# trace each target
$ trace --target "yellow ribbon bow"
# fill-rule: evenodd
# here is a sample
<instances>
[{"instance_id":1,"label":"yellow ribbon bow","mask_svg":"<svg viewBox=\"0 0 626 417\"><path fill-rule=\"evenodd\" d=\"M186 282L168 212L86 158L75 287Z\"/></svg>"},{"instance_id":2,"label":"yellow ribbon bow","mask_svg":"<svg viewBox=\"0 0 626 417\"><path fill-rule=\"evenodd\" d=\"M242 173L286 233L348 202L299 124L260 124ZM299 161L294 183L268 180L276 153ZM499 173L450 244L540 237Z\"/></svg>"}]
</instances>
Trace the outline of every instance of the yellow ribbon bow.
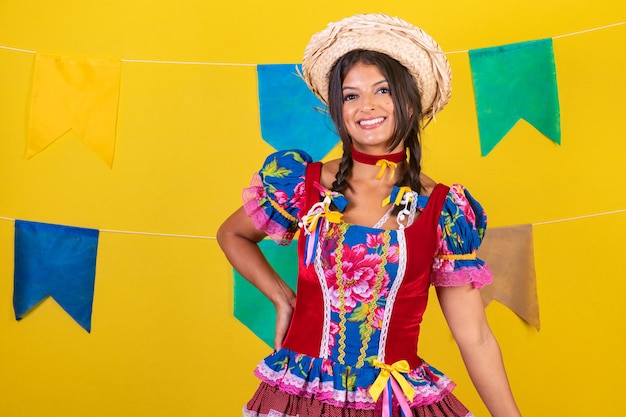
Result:
<instances>
[{"instance_id":1,"label":"yellow ribbon bow","mask_svg":"<svg viewBox=\"0 0 626 417\"><path fill-rule=\"evenodd\" d=\"M388 160L384 159L381 159L377 161L376 165L380 167L380 169L376 177L376 179L381 179L386 169L389 168L391 169L391 178L393 178L395 174L395 171L397 167L397 164Z\"/></svg>"},{"instance_id":2,"label":"yellow ribbon bow","mask_svg":"<svg viewBox=\"0 0 626 417\"><path fill-rule=\"evenodd\" d=\"M396 381L409 401L412 401L415 394L415 390L408 382L400 372L407 373L410 371L410 366L406 360L401 360L396 362L391 365L386 364L375 359L372 364L382 370L374 382L369 388L369 392L375 402L377 400L384 389L390 377L393 376Z\"/></svg>"},{"instance_id":3,"label":"yellow ribbon bow","mask_svg":"<svg viewBox=\"0 0 626 417\"><path fill-rule=\"evenodd\" d=\"M332 223L340 223L342 218L343 213L329 209L330 203L330 191L327 191L324 200L312 206L307 215L303 216L302 220L303 226L308 233L313 233L317 226L317 224L320 218L325 218Z\"/></svg>"},{"instance_id":4,"label":"yellow ribbon bow","mask_svg":"<svg viewBox=\"0 0 626 417\"><path fill-rule=\"evenodd\" d=\"M407 186L401 186L403 187L399 187L398 191L395 197L393 204L397 206L399 206L400 205L405 194L412 192L411 188ZM383 207L389 204L391 201L392 194L389 195L389 196L385 198L382 202Z\"/></svg>"}]
</instances>

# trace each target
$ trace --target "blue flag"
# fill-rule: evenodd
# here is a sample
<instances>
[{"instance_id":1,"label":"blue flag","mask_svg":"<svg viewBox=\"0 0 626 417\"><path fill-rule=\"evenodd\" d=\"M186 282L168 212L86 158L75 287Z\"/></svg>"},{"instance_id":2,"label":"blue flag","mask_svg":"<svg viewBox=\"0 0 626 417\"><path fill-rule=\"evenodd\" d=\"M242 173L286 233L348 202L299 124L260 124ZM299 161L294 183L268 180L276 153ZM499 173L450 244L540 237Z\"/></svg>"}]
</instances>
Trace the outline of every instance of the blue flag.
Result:
<instances>
[{"instance_id":1,"label":"blue flag","mask_svg":"<svg viewBox=\"0 0 626 417\"><path fill-rule=\"evenodd\" d=\"M96 260L99 234L98 230L16 220L14 250L15 254L14 285L13 302L17 321L48 296L54 298L64 310L86 330L90 333L94 291Z\"/></svg>"},{"instance_id":2,"label":"blue flag","mask_svg":"<svg viewBox=\"0 0 626 417\"><path fill-rule=\"evenodd\" d=\"M320 160L337 144L339 140L325 106L307 87L304 81L298 76L295 64L283 64L279 65L257 65L261 131L263 139L276 150L292 149L296 148L306 150L314 160Z\"/></svg>"},{"instance_id":3,"label":"blue flag","mask_svg":"<svg viewBox=\"0 0 626 417\"><path fill-rule=\"evenodd\" d=\"M469 53L474 88L482 157L487 155L521 118L525 120L554 142L560 144L561 135L560 124L560 113L552 39L544 39L489 48L472 50Z\"/></svg>"}]
</instances>

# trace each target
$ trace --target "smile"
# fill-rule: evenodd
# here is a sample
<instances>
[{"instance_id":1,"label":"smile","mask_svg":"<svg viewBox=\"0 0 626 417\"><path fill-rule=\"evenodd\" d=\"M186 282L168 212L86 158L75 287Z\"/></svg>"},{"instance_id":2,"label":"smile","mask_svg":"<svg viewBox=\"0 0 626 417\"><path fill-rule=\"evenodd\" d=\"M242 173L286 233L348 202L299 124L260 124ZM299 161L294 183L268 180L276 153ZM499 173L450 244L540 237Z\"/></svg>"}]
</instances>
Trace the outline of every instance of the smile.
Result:
<instances>
[{"instance_id":1,"label":"smile","mask_svg":"<svg viewBox=\"0 0 626 417\"><path fill-rule=\"evenodd\" d=\"M386 119L383 117L380 117L376 118L358 121L359 125L364 126L369 126L374 125L380 123L381 123Z\"/></svg>"}]
</instances>

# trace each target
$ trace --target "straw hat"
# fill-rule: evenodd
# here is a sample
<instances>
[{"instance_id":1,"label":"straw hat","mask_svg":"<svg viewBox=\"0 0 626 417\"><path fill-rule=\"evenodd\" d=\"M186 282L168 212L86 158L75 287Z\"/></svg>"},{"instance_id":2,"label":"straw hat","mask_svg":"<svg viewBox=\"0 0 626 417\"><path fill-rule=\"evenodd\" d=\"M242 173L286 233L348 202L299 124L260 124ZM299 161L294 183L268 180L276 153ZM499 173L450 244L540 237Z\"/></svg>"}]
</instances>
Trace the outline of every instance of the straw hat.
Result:
<instances>
[{"instance_id":1,"label":"straw hat","mask_svg":"<svg viewBox=\"0 0 626 417\"><path fill-rule=\"evenodd\" d=\"M338 59L348 52L357 49L371 50L384 53L400 62L409 72L415 81L421 93L422 117L432 117L442 109L449 100L451 92L451 70L447 58L437 43L421 29L399 18L380 14L358 14L330 24L322 31L314 35L305 49L302 65L302 76L312 92L326 104L328 104L328 87L330 71Z\"/></svg>"}]
</instances>

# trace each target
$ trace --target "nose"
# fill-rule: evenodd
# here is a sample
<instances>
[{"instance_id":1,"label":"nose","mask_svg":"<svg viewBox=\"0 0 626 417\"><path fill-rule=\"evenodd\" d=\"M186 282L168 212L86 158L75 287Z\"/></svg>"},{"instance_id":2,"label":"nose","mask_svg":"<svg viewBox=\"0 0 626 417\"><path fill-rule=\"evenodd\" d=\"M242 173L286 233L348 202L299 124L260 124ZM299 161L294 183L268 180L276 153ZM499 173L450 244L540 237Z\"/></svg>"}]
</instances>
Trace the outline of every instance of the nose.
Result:
<instances>
[{"instance_id":1,"label":"nose","mask_svg":"<svg viewBox=\"0 0 626 417\"><path fill-rule=\"evenodd\" d=\"M362 104L362 110L367 111L369 111L374 110L375 106L375 99L373 95L369 94L365 94L361 97L363 97Z\"/></svg>"}]
</instances>

